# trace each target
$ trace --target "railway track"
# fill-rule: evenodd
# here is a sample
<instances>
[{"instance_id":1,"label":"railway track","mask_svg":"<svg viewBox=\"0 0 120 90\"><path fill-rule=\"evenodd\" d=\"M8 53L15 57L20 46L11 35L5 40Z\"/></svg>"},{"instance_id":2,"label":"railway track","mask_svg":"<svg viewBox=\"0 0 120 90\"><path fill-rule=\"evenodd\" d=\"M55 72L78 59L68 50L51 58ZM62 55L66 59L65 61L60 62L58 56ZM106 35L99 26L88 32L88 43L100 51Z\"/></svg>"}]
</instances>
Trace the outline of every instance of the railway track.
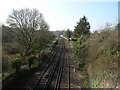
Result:
<instances>
[{"instance_id":1,"label":"railway track","mask_svg":"<svg viewBox=\"0 0 120 90\"><path fill-rule=\"evenodd\" d=\"M58 90L60 88L61 84L62 75L64 66L64 62L67 62L64 60L65 52L65 43L64 39L61 39L58 44L58 49L53 55L50 60L48 64L45 68L43 72L39 78L34 85L32 89L33 90L40 89L45 90L49 88L51 88L55 90ZM70 67L68 58L67 57L68 70L67 68L68 76L68 81L67 79L68 83L68 89L70 90Z\"/></svg>"}]
</instances>

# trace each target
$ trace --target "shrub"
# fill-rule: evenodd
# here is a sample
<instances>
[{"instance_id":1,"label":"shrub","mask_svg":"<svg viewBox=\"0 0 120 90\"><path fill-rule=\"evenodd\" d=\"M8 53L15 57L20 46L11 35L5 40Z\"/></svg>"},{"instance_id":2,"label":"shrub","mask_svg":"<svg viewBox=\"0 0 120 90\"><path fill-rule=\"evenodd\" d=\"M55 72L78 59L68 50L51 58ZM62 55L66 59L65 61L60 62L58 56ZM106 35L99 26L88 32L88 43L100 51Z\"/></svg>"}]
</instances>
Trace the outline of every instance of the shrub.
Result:
<instances>
[{"instance_id":1,"label":"shrub","mask_svg":"<svg viewBox=\"0 0 120 90\"><path fill-rule=\"evenodd\" d=\"M15 68L17 73L19 71L21 67L21 63L20 59L16 59L12 61L11 62L11 66L14 70Z\"/></svg>"},{"instance_id":2,"label":"shrub","mask_svg":"<svg viewBox=\"0 0 120 90\"><path fill-rule=\"evenodd\" d=\"M82 59L83 58L87 55L87 49L85 44L83 43L85 42L84 37L82 34L79 39L78 37L77 43L76 41L76 46L77 48L76 49Z\"/></svg>"},{"instance_id":3,"label":"shrub","mask_svg":"<svg viewBox=\"0 0 120 90\"><path fill-rule=\"evenodd\" d=\"M31 69L31 65L32 65L34 60L34 56L30 56L28 57L27 57L29 68L30 69Z\"/></svg>"},{"instance_id":4,"label":"shrub","mask_svg":"<svg viewBox=\"0 0 120 90\"><path fill-rule=\"evenodd\" d=\"M96 79L93 79L92 84L92 88L99 88L100 80L98 78L94 78Z\"/></svg>"},{"instance_id":5,"label":"shrub","mask_svg":"<svg viewBox=\"0 0 120 90\"><path fill-rule=\"evenodd\" d=\"M77 38L72 38L71 40L73 41L77 41Z\"/></svg>"},{"instance_id":6,"label":"shrub","mask_svg":"<svg viewBox=\"0 0 120 90\"><path fill-rule=\"evenodd\" d=\"M45 51L41 51L40 58L40 60L45 60L47 57L47 55Z\"/></svg>"},{"instance_id":7,"label":"shrub","mask_svg":"<svg viewBox=\"0 0 120 90\"><path fill-rule=\"evenodd\" d=\"M2 43L3 47L3 50L6 51L7 54L15 54L20 53L19 45L16 43Z\"/></svg>"},{"instance_id":8,"label":"shrub","mask_svg":"<svg viewBox=\"0 0 120 90\"><path fill-rule=\"evenodd\" d=\"M82 82L86 83L87 85L88 81L88 76L86 71L84 71L86 70L82 71L81 76L82 74Z\"/></svg>"},{"instance_id":9,"label":"shrub","mask_svg":"<svg viewBox=\"0 0 120 90\"><path fill-rule=\"evenodd\" d=\"M116 83L117 81L117 74L113 74L116 73L118 73L118 61L117 63L118 57L118 53L119 55L118 48L118 36L117 31L113 29L114 30L107 30L101 31L98 33L94 33L86 40L85 44L88 48L88 56L86 57L87 63L86 61L86 66L88 66L90 72L88 73L89 75L89 81L91 81L93 77L98 76L96 77L100 79L101 82L100 83L104 83L102 81L105 77L107 77L106 82L110 85L111 85L111 81L109 81L112 77L113 82ZM98 79L94 79L96 80L93 80L92 85L91 87L95 88L97 87L101 88L102 87L107 87L107 84L107 83L106 84L105 82L103 86L99 86L99 81ZM102 74L104 75L99 74L104 71L105 71L107 71ZM107 72L112 72L110 73L105 73ZM110 88L113 86L108 86Z\"/></svg>"},{"instance_id":10,"label":"shrub","mask_svg":"<svg viewBox=\"0 0 120 90\"><path fill-rule=\"evenodd\" d=\"M78 62L79 69L82 70L83 69L85 65L85 61L84 61L88 51L87 52L87 48L85 44L84 45L85 40L85 36L82 35L77 39L75 51L76 58Z\"/></svg>"},{"instance_id":11,"label":"shrub","mask_svg":"<svg viewBox=\"0 0 120 90\"><path fill-rule=\"evenodd\" d=\"M35 62L31 65L33 67L31 68L36 68L40 66L41 62L37 61Z\"/></svg>"},{"instance_id":12,"label":"shrub","mask_svg":"<svg viewBox=\"0 0 120 90\"><path fill-rule=\"evenodd\" d=\"M85 63L81 62L80 61L78 65L80 70L84 70L83 69L85 65Z\"/></svg>"},{"instance_id":13,"label":"shrub","mask_svg":"<svg viewBox=\"0 0 120 90\"><path fill-rule=\"evenodd\" d=\"M14 54L19 53L19 50L16 48L9 48L8 51L9 54Z\"/></svg>"}]
</instances>

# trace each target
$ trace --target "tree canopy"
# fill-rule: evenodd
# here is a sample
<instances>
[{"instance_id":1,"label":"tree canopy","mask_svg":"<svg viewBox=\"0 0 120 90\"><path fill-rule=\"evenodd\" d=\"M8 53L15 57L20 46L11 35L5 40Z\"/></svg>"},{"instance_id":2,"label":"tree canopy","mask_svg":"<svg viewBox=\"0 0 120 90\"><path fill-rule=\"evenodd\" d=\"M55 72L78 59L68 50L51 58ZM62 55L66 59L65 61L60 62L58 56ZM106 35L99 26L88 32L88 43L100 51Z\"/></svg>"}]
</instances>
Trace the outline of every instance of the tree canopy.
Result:
<instances>
[{"instance_id":1,"label":"tree canopy","mask_svg":"<svg viewBox=\"0 0 120 90\"><path fill-rule=\"evenodd\" d=\"M71 37L72 33L68 28L66 32L66 37L69 38Z\"/></svg>"},{"instance_id":2,"label":"tree canopy","mask_svg":"<svg viewBox=\"0 0 120 90\"><path fill-rule=\"evenodd\" d=\"M44 20L43 16L38 10L34 9L26 9L28 8L25 9L13 10L11 14L9 16L7 20L7 23L12 27L16 28L29 29L34 29L34 30L38 29L42 30L43 29L47 26L45 21Z\"/></svg>"},{"instance_id":3,"label":"tree canopy","mask_svg":"<svg viewBox=\"0 0 120 90\"><path fill-rule=\"evenodd\" d=\"M11 14L9 16L7 20L7 22L11 28L15 29L17 32L16 34L17 38L17 42L23 47L24 47L25 56L26 55L30 55L28 54L32 51L35 44L39 42L37 41L40 40L42 41L42 43L46 42L45 43L49 41L51 36L52 35L48 35L48 34L52 34L49 31L49 27L47 23L45 21L43 17L42 12L41 14L38 10L34 9L28 9L27 8L23 9L13 10ZM43 38L50 38L48 39L42 39L40 35L42 35ZM47 37L43 37L45 36L47 35L49 36ZM44 33L42 32L46 32L47 33ZM40 45L41 43L41 42L39 43ZM41 32L40 34L39 32L40 32ZM38 36L38 32L39 34Z\"/></svg>"},{"instance_id":4,"label":"tree canopy","mask_svg":"<svg viewBox=\"0 0 120 90\"><path fill-rule=\"evenodd\" d=\"M79 22L77 22L77 26L75 26L74 32L74 36L77 37L78 37L82 34L86 35L84 34L90 34L90 26L89 22L88 22L86 17L84 15L82 19L81 17Z\"/></svg>"}]
</instances>

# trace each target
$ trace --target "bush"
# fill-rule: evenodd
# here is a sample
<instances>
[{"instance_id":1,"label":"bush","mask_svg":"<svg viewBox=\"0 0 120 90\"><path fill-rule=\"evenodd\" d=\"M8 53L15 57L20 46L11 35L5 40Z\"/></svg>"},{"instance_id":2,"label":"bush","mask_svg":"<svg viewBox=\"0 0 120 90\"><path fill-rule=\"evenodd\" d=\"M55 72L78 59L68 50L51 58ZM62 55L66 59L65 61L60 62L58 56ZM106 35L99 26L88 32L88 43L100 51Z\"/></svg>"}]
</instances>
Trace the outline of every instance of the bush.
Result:
<instances>
[{"instance_id":1,"label":"bush","mask_svg":"<svg viewBox=\"0 0 120 90\"><path fill-rule=\"evenodd\" d=\"M78 62L79 69L83 72L84 71L88 73L89 78L90 87L95 88L103 88L105 87L110 88L114 86L115 87L119 81L117 77L118 72L119 74L118 63L118 58L120 54L118 46L118 31L116 29L112 28L111 29L107 29L99 30L99 32L95 32L90 34L90 36L81 35L77 40L76 42L74 41L73 43L76 59ZM104 71L111 73L106 73L104 72L102 76L100 73ZM108 77L107 78L107 79L104 78Z\"/></svg>"},{"instance_id":2,"label":"bush","mask_svg":"<svg viewBox=\"0 0 120 90\"><path fill-rule=\"evenodd\" d=\"M36 68L40 66L41 62L37 61L35 62L31 65L33 67L31 68Z\"/></svg>"},{"instance_id":3,"label":"bush","mask_svg":"<svg viewBox=\"0 0 120 90\"><path fill-rule=\"evenodd\" d=\"M85 63L81 62L80 61L78 65L80 70L83 70L84 66L85 68Z\"/></svg>"},{"instance_id":4,"label":"bush","mask_svg":"<svg viewBox=\"0 0 120 90\"><path fill-rule=\"evenodd\" d=\"M89 73L88 71L89 78L90 84L91 82L91 80L95 77L100 79L100 83L98 79L93 80L92 84L91 84L92 86L90 87L97 88L102 88L100 87L104 88L105 87L110 88L116 85L111 84L111 80L115 83L119 82L117 80L117 76L116 78L118 71L118 53L119 55L118 48L118 33L117 31L113 29L114 30L107 30L105 29L103 30L98 33L94 33L86 40L85 44L88 48L88 56L86 58L86 66L88 66ZM102 72L104 72L104 71L108 72L112 72L110 74L106 73L103 73L103 75L99 74ZM106 81L104 83L104 78L105 78L107 77Z\"/></svg>"},{"instance_id":5,"label":"bush","mask_svg":"<svg viewBox=\"0 0 120 90\"><path fill-rule=\"evenodd\" d=\"M20 50L17 43L2 43L3 47L3 50L7 52L5 53L11 54L15 54L20 53Z\"/></svg>"},{"instance_id":6,"label":"bush","mask_svg":"<svg viewBox=\"0 0 120 90\"><path fill-rule=\"evenodd\" d=\"M31 65L32 65L34 60L34 56L30 56L28 57L27 57L29 68L30 69L31 69Z\"/></svg>"},{"instance_id":7,"label":"bush","mask_svg":"<svg viewBox=\"0 0 120 90\"><path fill-rule=\"evenodd\" d=\"M20 59L16 59L12 61L11 62L11 66L14 70L15 68L17 73L19 71L21 67L21 63Z\"/></svg>"},{"instance_id":8,"label":"bush","mask_svg":"<svg viewBox=\"0 0 120 90\"><path fill-rule=\"evenodd\" d=\"M8 54L14 54L19 53L19 50L16 48L9 48L8 50Z\"/></svg>"},{"instance_id":9,"label":"bush","mask_svg":"<svg viewBox=\"0 0 120 90\"><path fill-rule=\"evenodd\" d=\"M75 38L70 39L73 41L77 41L77 39Z\"/></svg>"},{"instance_id":10,"label":"bush","mask_svg":"<svg viewBox=\"0 0 120 90\"><path fill-rule=\"evenodd\" d=\"M79 69L82 70L84 68L85 64L84 58L86 57L88 52L87 49L86 45L84 44L85 40L85 38L84 40L85 36L81 35L77 40L75 47L76 45L75 50L75 52L76 58L78 62Z\"/></svg>"},{"instance_id":11,"label":"bush","mask_svg":"<svg viewBox=\"0 0 120 90\"><path fill-rule=\"evenodd\" d=\"M92 88L99 88L99 84L100 82L99 78L95 78L94 80L93 78L92 84Z\"/></svg>"},{"instance_id":12,"label":"bush","mask_svg":"<svg viewBox=\"0 0 120 90\"><path fill-rule=\"evenodd\" d=\"M40 60L45 60L47 57L47 55L45 51L41 51L40 58Z\"/></svg>"}]
</instances>

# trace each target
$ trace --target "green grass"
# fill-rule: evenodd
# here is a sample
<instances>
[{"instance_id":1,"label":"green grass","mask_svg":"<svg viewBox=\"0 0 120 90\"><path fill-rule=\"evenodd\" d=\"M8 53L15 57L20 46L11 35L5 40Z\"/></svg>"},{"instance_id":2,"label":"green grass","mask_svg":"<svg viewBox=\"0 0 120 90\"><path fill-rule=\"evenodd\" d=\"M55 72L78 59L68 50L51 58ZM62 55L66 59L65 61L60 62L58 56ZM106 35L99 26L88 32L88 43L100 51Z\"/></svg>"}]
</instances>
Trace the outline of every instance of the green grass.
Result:
<instances>
[{"instance_id":1,"label":"green grass","mask_svg":"<svg viewBox=\"0 0 120 90\"><path fill-rule=\"evenodd\" d=\"M32 64L32 68L36 68L40 66L41 64L41 62L39 61L37 61Z\"/></svg>"},{"instance_id":2,"label":"green grass","mask_svg":"<svg viewBox=\"0 0 120 90\"><path fill-rule=\"evenodd\" d=\"M100 81L99 78L95 78L94 80L93 78L92 84L92 88L99 88Z\"/></svg>"},{"instance_id":3,"label":"green grass","mask_svg":"<svg viewBox=\"0 0 120 90\"><path fill-rule=\"evenodd\" d=\"M83 83L87 84L88 82L88 78L87 71L82 71L82 79Z\"/></svg>"},{"instance_id":4,"label":"green grass","mask_svg":"<svg viewBox=\"0 0 120 90\"><path fill-rule=\"evenodd\" d=\"M104 71L100 73L102 74L100 75L104 76L114 78L118 77L118 74L115 74L111 72Z\"/></svg>"}]
</instances>

